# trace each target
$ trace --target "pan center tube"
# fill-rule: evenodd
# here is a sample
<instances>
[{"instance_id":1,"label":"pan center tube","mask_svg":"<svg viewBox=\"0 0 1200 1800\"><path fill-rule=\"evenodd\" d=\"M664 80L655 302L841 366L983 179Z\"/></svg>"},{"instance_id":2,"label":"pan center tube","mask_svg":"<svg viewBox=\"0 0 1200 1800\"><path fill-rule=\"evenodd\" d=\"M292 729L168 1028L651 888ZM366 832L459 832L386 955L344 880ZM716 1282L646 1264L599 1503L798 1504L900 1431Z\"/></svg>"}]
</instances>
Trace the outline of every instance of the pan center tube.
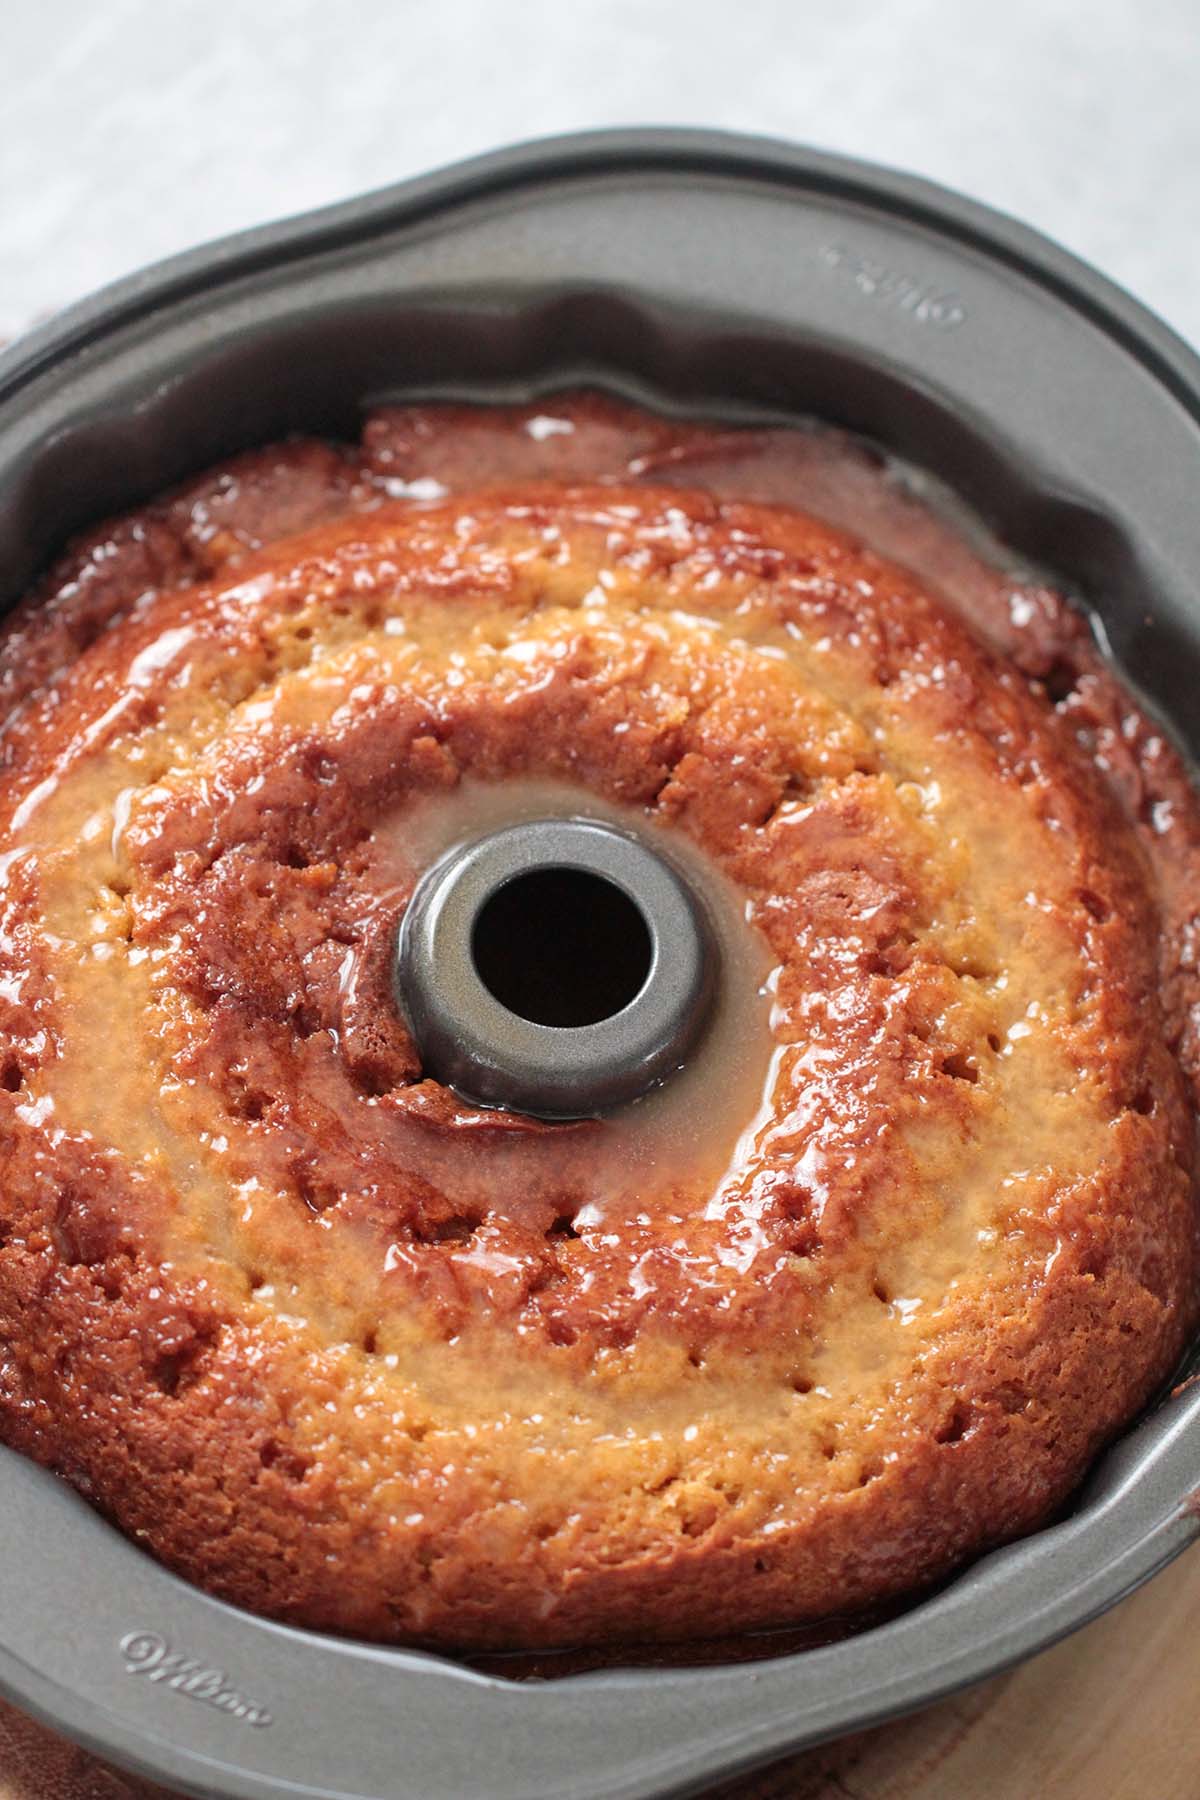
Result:
<instances>
[{"instance_id":1,"label":"pan center tube","mask_svg":"<svg viewBox=\"0 0 1200 1800\"><path fill-rule=\"evenodd\" d=\"M429 1074L473 1102L561 1120L595 1116L636 1099L683 1066L706 1026L716 989L718 949L703 905L680 870L636 836L605 823L579 818L546 818L518 823L455 847L433 863L417 884L397 936L395 991Z\"/></svg>"}]
</instances>

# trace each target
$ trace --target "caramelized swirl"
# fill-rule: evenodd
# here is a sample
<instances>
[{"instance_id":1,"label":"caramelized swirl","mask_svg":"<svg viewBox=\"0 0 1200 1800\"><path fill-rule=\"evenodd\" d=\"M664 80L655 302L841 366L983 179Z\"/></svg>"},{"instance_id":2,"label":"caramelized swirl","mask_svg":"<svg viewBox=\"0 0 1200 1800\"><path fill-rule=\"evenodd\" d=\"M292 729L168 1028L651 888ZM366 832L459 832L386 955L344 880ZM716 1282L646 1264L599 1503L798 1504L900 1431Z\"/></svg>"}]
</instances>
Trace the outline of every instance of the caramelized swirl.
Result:
<instances>
[{"instance_id":1,"label":"caramelized swirl","mask_svg":"<svg viewBox=\"0 0 1200 1800\"><path fill-rule=\"evenodd\" d=\"M967 1553L1038 1522L1169 1366L1193 1312L1192 1121L1181 1067L1189 1005L1169 880L1070 727L1036 683L991 652L922 580L799 511L699 492L696 467L743 454L718 438L584 402L551 434L514 419L419 413L375 420L364 460L306 446L269 454L98 539L8 631L7 785L0 822L3 1189L0 1217L0 1432L73 1479L170 1563L225 1596L297 1621L383 1638L493 1646L726 1632L842 1612L934 1579ZM719 1021L695 1067L652 1098L605 1119L567 1127L470 1107L425 1076L388 989L394 931L422 867L471 825L550 807L634 820L690 862L719 917L732 973ZM452 444L467 492L412 505L413 444ZM496 486L495 442L527 462ZM736 483L758 493L784 451Z\"/></svg>"}]
</instances>

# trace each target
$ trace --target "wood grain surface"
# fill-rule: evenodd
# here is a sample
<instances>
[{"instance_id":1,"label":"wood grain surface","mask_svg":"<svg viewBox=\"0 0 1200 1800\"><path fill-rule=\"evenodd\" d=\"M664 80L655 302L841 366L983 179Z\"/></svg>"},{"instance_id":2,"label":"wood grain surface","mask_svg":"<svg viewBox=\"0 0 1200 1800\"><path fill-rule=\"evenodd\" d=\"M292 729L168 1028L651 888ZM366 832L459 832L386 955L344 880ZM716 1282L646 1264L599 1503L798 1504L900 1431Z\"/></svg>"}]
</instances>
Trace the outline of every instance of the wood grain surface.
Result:
<instances>
[{"instance_id":1,"label":"wood grain surface","mask_svg":"<svg viewBox=\"0 0 1200 1800\"><path fill-rule=\"evenodd\" d=\"M1192 1550L1149 1586L1096 1624L1016 1670L917 1716L788 1760L754 1777L714 1789L711 1800L1092 1800L1200 1800L1200 1551ZM0 1703L0 1800L172 1800L161 1790L122 1776Z\"/></svg>"}]
</instances>

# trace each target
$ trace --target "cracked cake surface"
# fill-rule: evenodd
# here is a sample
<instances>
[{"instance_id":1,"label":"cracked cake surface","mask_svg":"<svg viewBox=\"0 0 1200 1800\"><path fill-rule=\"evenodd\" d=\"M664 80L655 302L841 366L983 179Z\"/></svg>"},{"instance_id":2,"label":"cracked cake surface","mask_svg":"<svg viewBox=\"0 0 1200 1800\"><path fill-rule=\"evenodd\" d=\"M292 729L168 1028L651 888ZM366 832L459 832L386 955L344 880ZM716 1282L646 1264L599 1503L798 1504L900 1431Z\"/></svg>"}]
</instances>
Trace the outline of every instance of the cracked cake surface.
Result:
<instances>
[{"instance_id":1,"label":"cracked cake surface","mask_svg":"<svg viewBox=\"0 0 1200 1800\"><path fill-rule=\"evenodd\" d=\"M842 1614L908 1593L1047 1518L1172 1367L1196 1318L1194 1171L1200 810L1176 751L1127 695L1062 597L986 557L857 448L829 436L684 425L589 395L522 408L383 408L353 448L300 442L252 453L78 542L0 635L0 1439L54 1468L170 1566L231 1601L316 1628L453 1648L535 1647L726 1634ZM391 993L392 944L412 886L439 849L483 824L553 810L627 822L688 864L721 922L728 994L693 1070L613 1116L566 1125L475 1107L427 1077Z\"/></svg>"}]
</instances>

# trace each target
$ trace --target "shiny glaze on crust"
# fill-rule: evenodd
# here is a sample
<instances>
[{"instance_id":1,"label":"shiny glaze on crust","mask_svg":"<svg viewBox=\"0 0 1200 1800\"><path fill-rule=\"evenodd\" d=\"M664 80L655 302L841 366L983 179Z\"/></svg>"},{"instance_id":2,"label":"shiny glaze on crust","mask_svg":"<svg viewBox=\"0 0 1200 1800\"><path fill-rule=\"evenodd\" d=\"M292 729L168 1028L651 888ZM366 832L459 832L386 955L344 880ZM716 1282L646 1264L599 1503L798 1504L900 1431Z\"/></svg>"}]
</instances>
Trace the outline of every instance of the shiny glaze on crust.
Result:
<instances>
[{"instance_id":1,"label":"shiny glaze on crust","mask_svg":"<svg viewBox=\"0 0 1200 1800\"><path fill-rule=\"evenodd\" d=\"M0 1434L63 1472L172 1565L226 1597L298 1622L401 1641L501 1648L693 1635L786 1624L888 1599L1040 1520L1170 1367L1194 1315L1193 1096L1196 1057L1197 805L1174 753L1118 686L1077 615L1045 587L1005 575L855 447L824 434L713 431L582 397L517 411L426 408L377 413L356 452L302 444L254 454L79 545L10 625L0 657L6 779L1 831ZM666 834L741 902L745 955L766 995L752 1077L730 1068L686 1155L661 1148L635 1186L627 1120L560 1127L468 1106L427 1079L387 996L388 954L430 820L486 792L518 806L543 783ZM852 524L873 550L807 514Z\"/></svg>"}]
</instances>

